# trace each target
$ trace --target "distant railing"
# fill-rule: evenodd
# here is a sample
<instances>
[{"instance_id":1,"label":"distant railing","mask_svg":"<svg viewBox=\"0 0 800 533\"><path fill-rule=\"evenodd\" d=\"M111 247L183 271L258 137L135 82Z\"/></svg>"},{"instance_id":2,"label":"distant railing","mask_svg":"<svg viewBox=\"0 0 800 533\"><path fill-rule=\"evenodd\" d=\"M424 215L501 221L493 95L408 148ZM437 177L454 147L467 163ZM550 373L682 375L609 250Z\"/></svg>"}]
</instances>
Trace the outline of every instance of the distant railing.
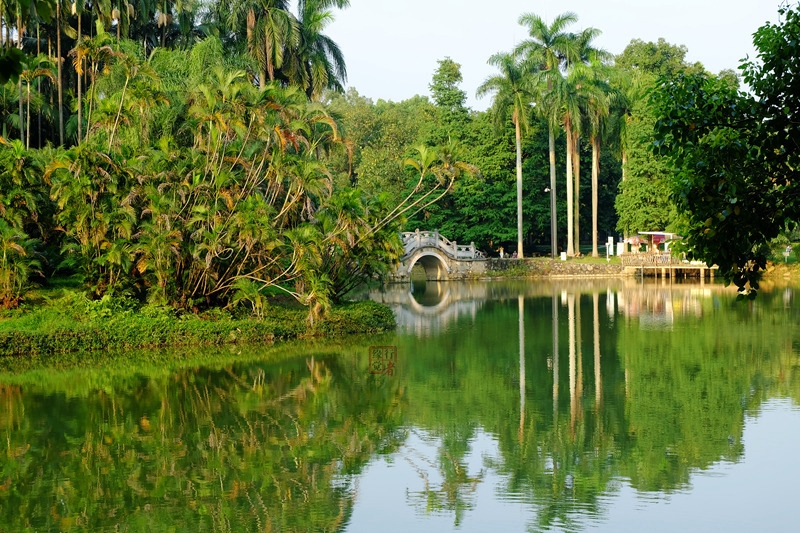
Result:
<instances>
[{"instance_id":1,"label":"distant railing","mask_svg":"<svg viewBox=\"0 0 800 533\"><path fill-rule=\"evenodd\" d=\"M401 233L404 244L405 256L410 255L414 250L424 247L435 247L441 250L454 259L466 260L485 259L484 253L476 249L474 242L472 242L468 245L459 244L455 241L451 241L438 233L438 231L417 231L413 232L405 232Z\"/></svg>"},{"instance_id":2,"label":"distant railing","mask_svg":"<svg viewBox=\"0 0 800 533\"><path fill-rule=\"evenodd\" d=\"M675 257L668 253L643 253L626 253L619 255L623 266L647 267L670 266L690 266L699 267L706 266L705 264L697 261L690 262L686 262L677 257Z\"/></svg>"}]
</instances>

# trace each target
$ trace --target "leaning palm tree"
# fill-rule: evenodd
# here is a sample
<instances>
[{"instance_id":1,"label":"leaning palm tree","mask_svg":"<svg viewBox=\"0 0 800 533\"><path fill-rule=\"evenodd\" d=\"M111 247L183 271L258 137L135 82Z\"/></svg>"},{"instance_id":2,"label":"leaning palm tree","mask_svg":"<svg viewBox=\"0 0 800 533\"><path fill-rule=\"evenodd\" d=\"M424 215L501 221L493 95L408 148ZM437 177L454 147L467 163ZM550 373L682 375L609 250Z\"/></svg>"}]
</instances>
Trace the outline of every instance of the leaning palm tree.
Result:
<instances>
[{"instance_id":1,"label":"leaning palm tree","mask_svg":"<svg viewBox=\"0 0 800 533\"><path fill-rule=\"evenodd\" d=\"M534 64L527 61L518 61L514 55L510 54L499 53L491 56L488 63L499 68L502 74L488 78L478 89L477 94L480 98L490 92L495 93L492 112L496 127L504 122L510 110L515 129L517 194L517 252L519 258L523 258L522 188L522 162L521 137L522 129L528 130L531 104L535 96L535 80L533 75L536 69Z\"/></svg>"},{"instance_id":2,"label":"leaning palm tree","mask_svg":"<svg viewBox=\"0 0 800 533\"><path fill-rule=\"evenodd\" d=\"M566 62L568 57L575 57L576 41L575 36L565 31L567 27L577 21L577 15L571 12L566 12L556 17L550 25L546 24L542 18L532 13L522 15L519 20L520 24L528 27L530 38L525 40L517 47L516 51L537 64L546 83L546 90L541 92L541 98L545 97L553 88L554 81L560 78L560 68ZM557 247L557 229L555 200L556 191L555 141L554 132L557 120L548 120L549 159L550 167L551 225L551 239L552 257L556 257ZM545 115L551 117L556 117L555 110L542 109Z\"/></svg>"}]
</instances>

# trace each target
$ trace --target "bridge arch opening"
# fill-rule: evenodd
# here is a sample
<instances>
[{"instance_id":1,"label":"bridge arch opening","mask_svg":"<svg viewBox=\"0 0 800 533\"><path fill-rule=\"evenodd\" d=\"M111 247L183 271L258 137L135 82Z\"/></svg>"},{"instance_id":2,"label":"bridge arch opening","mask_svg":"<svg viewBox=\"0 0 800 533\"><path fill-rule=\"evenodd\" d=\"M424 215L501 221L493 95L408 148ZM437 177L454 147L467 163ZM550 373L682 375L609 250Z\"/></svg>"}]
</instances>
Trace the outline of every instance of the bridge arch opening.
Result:
<instances>
[{"instance_id":1,"label":"bridge arch opening","mask_svg":"<svg viewBox=\"0 0 800 533\"><path fill-rule=\"evenodd\" d=\"M432 252L425 252L421 254L409 264L407 272L410 274L413 267L417 264L421 265L425 271L426 279L432 281L447 280L449 276L449 272L445 261L438 253Z\"/></svg>"}]
</instances>

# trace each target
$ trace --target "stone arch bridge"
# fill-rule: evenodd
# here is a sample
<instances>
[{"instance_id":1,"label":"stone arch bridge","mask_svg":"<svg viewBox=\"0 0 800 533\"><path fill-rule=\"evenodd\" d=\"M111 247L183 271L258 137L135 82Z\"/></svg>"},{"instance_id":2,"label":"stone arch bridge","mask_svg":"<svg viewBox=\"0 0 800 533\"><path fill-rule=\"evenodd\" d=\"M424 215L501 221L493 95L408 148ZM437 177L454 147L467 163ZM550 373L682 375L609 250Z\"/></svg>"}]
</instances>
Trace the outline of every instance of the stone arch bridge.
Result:
<instances>
[{"instance_id":1,"label":"stone arch bridge","mask_svg":"<svg viewBox=\"0 0 800 533\"><path fill-rule=\"evenodd\" d=\"M483 252L477 250L473 242L468 245L461 245L441 235L437 231L427 232L418 230L414 232L405 232L401 234L404 244L404 254L399 264L395 268L392 274L393 281L402 282L410 280L411 271L415 265L419 264L424 268L427 280L455 280L486 273L486 258Z\"/></svg>"}]
</instances>

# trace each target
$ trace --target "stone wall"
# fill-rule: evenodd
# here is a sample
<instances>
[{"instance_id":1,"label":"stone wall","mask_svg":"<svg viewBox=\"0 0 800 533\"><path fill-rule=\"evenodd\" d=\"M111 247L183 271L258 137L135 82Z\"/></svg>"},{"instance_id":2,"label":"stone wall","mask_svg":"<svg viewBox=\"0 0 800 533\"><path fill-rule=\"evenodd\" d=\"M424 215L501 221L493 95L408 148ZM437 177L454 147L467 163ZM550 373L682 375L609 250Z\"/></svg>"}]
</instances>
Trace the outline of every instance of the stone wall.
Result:
<instances>
[{"instance_id":1,"label":"stone wall","mask_svg":"<svg viewBox=\"0 0 800 533\"><path fill-rule=\"evenodd\" d=\"M487 275L492 277L515 276L525 277L529 276L554 277L617 277L633 274L632 270L626 271L621 264L585 263L545 259L510 259L488 258L487 263Z\"/></svg>"}]
</instances>

